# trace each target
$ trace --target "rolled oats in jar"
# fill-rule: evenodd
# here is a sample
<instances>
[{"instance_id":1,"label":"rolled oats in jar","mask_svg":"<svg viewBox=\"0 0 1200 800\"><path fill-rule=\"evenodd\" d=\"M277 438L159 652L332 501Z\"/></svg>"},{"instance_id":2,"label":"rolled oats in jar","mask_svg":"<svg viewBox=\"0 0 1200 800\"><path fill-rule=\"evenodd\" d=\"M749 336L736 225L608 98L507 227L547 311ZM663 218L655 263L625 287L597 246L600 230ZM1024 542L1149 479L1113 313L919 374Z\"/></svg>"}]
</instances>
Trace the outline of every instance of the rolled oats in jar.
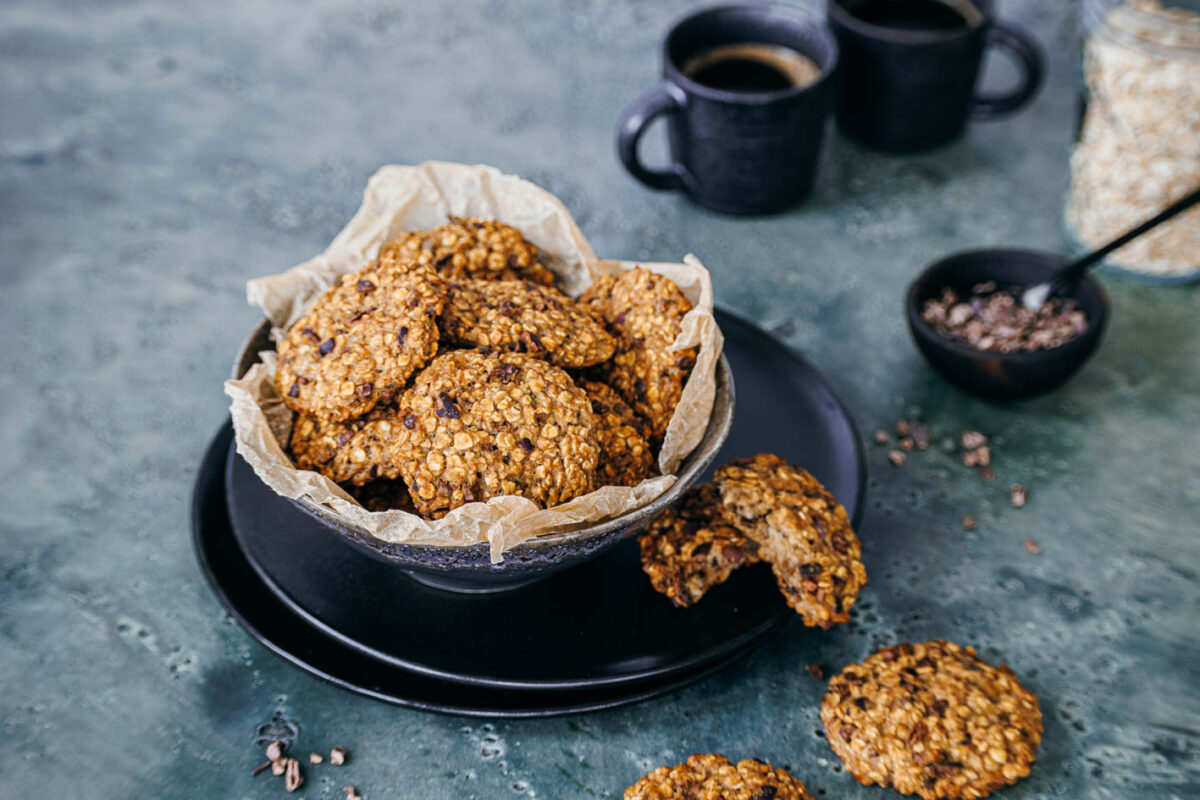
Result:
<instances>
[{"instance_id":1,"label":"rolled oats in jar","mask_svg":"<svg viewBox=\"0 0 1200 800\"><path fill-rule=\"evenodd\" d=\"M1077 241L1087 249L1097 248L1158 212L1200 185L1200 3L1167 0L1084 0L1084 14L1088 35L1084 50L1084 77L1087 87L1086 110L1071 161L1072 181L1065 219ZM1200 207L1195 207L1111 254L1108 266L1168 282L1200 280Z\"/></svg>"}]
</instances>

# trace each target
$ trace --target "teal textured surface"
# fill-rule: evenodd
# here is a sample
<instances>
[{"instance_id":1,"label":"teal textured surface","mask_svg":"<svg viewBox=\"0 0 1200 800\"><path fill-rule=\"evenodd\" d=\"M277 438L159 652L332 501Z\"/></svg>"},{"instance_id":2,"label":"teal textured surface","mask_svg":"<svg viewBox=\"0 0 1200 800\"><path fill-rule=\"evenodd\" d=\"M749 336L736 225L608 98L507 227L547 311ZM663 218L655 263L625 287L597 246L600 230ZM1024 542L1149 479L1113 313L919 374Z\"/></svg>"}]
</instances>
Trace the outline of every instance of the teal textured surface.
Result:
<instances>
[{"instance_id":1,"label":"teal textured surface","mask_svg":"<svg viewBox=\"0 0 1200 800\"><path fill-rule=\"evenodd\" d=\"M659 34L690 3L625 0L412 2L155 4L138 0L86 3L9 0L0 14L0 642L0 796L286 798L281 779L249 773L262 759L255 732L296 728L307 783L293 797L342 798L345 784L374 799L613 798L647 770L708 750L790 766L818 798L890 798L889 792L854 784L817 731L823 684L804 670L813 661L835 669L897 639L952 638L1010 666L1041 698L1047 731L1033 774L1001 798L1193 797L1200 793L1200 536L1200 296L1196 287L1158 288L1102 276L1114 306L1106 343L1074 380L1051 396L1011 407L987 406L946 385L918 355L904 326L903 289L925 264L953 250L997 244L1067 251L1061 220L1079 86L1077 3L1001 2L999 15L1032 30L1048 54L1048 85L1029 111L1009 120L974 126L963 141L928 155L898 159L865 152L831 135L813 197L799 209L767 219L728 219L639 186L616 162L613 129L621 108L657 78ZM868 446L871 481L861 535L869 580L850 624L823 633L792 624L755 655L696 686L637 706L562 719L486 723L407 711L348 694L301 672L261 648L226 616L195 565L188 528L189 489L206 442L227 413L220 386L239 343L260 316L244 302L244 283L319 253L356 208L366 179L379 165L437 159L491 164L538 182L562 198L600 255L672 261L694 251L712 271L719 303L762 324L800 349L831 381L866 435L917 414L932 426L932 446L894 469L884 447ZM973 427L993 437L994 482L960 465L955 437ZM352 752L346 767L308 766L305 755L339 744ZM1009 506L1010 483L1030 486L1026 508ZM1000 59L987 68L997 88L1013 75ZM658 130L648 133L648 161L662 155ZM964 533L964 514L982 522Z\"/></svg>"}]
</instances>

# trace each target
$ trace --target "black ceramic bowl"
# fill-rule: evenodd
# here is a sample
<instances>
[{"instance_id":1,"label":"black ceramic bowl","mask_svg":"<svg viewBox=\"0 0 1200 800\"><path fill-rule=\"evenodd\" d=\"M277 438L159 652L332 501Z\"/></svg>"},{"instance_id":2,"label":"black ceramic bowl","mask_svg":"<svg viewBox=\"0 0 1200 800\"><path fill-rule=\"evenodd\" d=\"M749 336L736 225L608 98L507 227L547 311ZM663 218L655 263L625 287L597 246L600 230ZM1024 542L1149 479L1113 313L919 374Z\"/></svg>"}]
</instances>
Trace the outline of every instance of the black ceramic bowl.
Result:
<instances>
[{"instance_id":1,"label":"black ceramic bowl","mask_svg":"<svg viewBox=\"0 0 1200 800\"><path fill-rule=\"evenodd\" d=\"M668 507L702 476L727 438L733 420L734 384L727 360L722 356L716 370L716 395L709 425L700 443L680 466L676 483L663 494L646 505L615 518L561 530L532 539L506 552L501 563L491 564L489 546L485 543L462 547L394 544L383 541L333 515L330 511L306 500L290 501L325 526L333 536L371 556L406 570L413 579L440 588L463 592L488 592L519 587L559 570L590 559L637 532ZM270 324L264 319L243 345L233 369L234 378L242 377L258 359L259 352L275 348L269 337Z\"/></svg>"},{"instance_id":2,"label":"black ceramic bowl","mask_svg":"<svg viewBox=\"0 0 1200 800\"><path fill-rule=\"evenodd\" d=\"M1028 286L1043 282L1066 263L1065 258L1045 252L1011 249L984 249L957 253L933 263L907 290L906 311L910 330L920 351L941 374L963 390L989 401L1006 402L1043 394L1061 385L1080 369L1100 343L1109 315L1108 297L1102 286L1089 276L1077 283L1073 295L1088 320L1086 331L1059 347L1031 352L1009 353L984 352L941 335L921 318L924 301L938 296L946 286L963 295L980 282L995 281L1001 286Z\"/></svg>"}]
</instances>

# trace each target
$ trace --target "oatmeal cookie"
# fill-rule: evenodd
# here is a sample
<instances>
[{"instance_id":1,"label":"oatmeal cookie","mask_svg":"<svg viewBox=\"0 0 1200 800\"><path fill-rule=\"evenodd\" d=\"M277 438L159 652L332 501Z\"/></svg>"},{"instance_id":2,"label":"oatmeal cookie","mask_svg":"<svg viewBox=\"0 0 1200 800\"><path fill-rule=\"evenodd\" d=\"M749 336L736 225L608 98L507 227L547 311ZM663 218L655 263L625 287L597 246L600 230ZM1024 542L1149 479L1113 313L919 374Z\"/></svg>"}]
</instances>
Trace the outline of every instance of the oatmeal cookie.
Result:
<instances>
[{"instance_id":1,"label":"oatmeal cookie","mask_svg":"<svg viewBox=\"0 0 1200 800\"><path fill-rule=\"evenodd\" d=\"M395 447L400 451L400 471L419 513L437 516L470 501L484 501L500 495L521 495L546 508L593 490L599 449L595 439L596 421L587 398L564 371L527 354L460 350L441 355L419 374L400 399Z\"/></svg>"},{"instance_id":2,"label":"oatmeal cookie","mask_svg":"<svg viewBox=\"0 0 1200 800\"><path fill-rule=\"evenodd\" d=\"M624 800L813 800L804 784L786 771L756 760L743 760L734 765L724 756L717 754L694 754L681 764L656 769L625 790Z\"/></svg>"},{"instance_id":3,"label":"oatmeal cookie","mask_svg":"<svg viewBox=\"0 0 1200 800\"><path fill-rule=\"evenodd\" d=\"M392 401L411 375L433 358L438 344L437 317L444 307L446 292L444 281L426 267L401 274L372 262L356 272L341 277L288 331L278 345L279 360L274 382L288 407L297 412L339 421L361 416L379 404Z\"/></svg>"},{"instance_id":4,"label":"oatmeal cookie","mask_svg":"<svg viewBox=\"0 0 1200 800\"><path fill-rule=\"evenodd\" d=\"M597 369L605 382L614 387L638 413L650 422L652 439L661 440L682 394L683 385L696 359L696 349L669 350L681 330L681 320L693 307L676 285L669 279L639 267L618 276L602 275L579 298L580 303L589 307L606 322L617 336L617 350L613 358Z\"/></svg>"},{"instance_id":5,"label":"oatmeal cookie","mask_svg":"<svg viewBox=\"0 0 1200 800\"><path fill-rule=\"evenodd\" d=\"M555 275L539 262L537 248L526 240L519 230L494 220L452 217L450 223L430 230L404 234L381 248L378 257L381 263L397 265L402 269L413 263L427 265L451 280L474 278L497 280L528 280L547 286L554 285Z\"/></svg>"},{"instance_id":6,"label":"oatmeal cookie","mask_svg":"<svg viewBox=\"0 0 1200 800\"><path fill-rule=\"evenodd\" d=\"M709 589L725 581L737 567L758 562L757 545L725 522L721 512L720 497L714 484L700 484L688 491L678 503L650 523L639 538L643 571L648 575L655 590L667 596L678 607L686 607L698 602Z\"/></svg>"},{"instance_id":7,"label":"oatmeal cookie","mask_svg":"<svg viewBox=\"0 0 1200 800\"><path fill-rule=\"evenodd\" d=\"M1013 672L1004 665L995 667L980 659L974 650L941 640L913 644L905 643L880 649L862 663L851 664L831 680L820 709L827 740L850 774L863 784L889 786L902 794L916 793L926 800L941 798L981 798L1028 775L1044 730L1037 696L1021 686Z\"/></svg>"},{"instance_id":8,"label":"oatmeal cookie","mask_svg":"<svg viewBox=\"0 0 1200 800\"><path fill-rule=\"evenodd\" d=\"M396 406L378 406L364 416L349 420L334 421L306 414L298 414L294 421L290 444L297 467L317 471L334 481L359 486L379 478L395 479L399 477L399 451L396 445L396 435L401 426L396 416Z\"/></svg>"},{"instance_id":9,"label":"oatmeal cookie","mask_svg":"<svg viewBox=\"0 0 1200 800\"><path fill-rule=\"evenodd\" d=\"M824 628L849 620L849 610L867 579L861 556L861 546L842 505L806 470L788 464L776 455L763 454L736 461L717 469L714 479L722 498L722 507L728 521L759 543L760 556L770 563L789 605L802 615L805 625Z\"/></svg>"},{"instance_id":10,"label":"oatmeal cookie","mask_svg":"<svg viewBox=\"0 0 1200 800\"><path fill-rule=\"evenodd\" d=\"M469 279L450 283L450 295L440 321L440 329L445 336L459 344L528 353L544 357L557 366L573 368L585 367L607 360L614 354L615 342L602 323L588 311L554 288L525 281L497 281Z\"/></svg>"},{"instance_id":11,"label":"oatmeal cookie","mask_svg":"<svg viewBox=\"0 0 1200 800\"><path fill-rule=\"evenodd\" d=\"M611 387L599 382L586 380L578 383L588 396L596 419L596 441L600 448L600 455L597 467L597 485L635 486L651 474L654 464L654 455L646 438L647 426Z\"/></svg>"}]
</instances>

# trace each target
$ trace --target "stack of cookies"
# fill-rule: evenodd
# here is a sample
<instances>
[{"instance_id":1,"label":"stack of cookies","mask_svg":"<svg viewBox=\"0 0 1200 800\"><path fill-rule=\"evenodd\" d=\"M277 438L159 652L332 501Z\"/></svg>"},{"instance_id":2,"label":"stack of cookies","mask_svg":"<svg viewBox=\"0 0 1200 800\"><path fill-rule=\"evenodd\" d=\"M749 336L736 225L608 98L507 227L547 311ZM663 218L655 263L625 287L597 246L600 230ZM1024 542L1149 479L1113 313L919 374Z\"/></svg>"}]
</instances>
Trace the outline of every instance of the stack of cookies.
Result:
<instances>
[{"instance_id":1,"label":"stack of cookies","mask_svg":"<svg viewBox=\"0 0 1200 800\"><path fill-rule=\"evenodd\" d=\"M681 607L697 603L708 589L726 580L734 569L762 560L770 564L787 603L800 614L806 625L824 628L849 620L849 611L867 580L858 539L844 509L812 475L774 455L762 454L727 464L716 471L713 483L692 488L679 504L651 523L640 538L643 567L655 588Z\"/></svg>"},{"instance_id":2,"label":"stack of cookies","mask_svg":"<svg viewBox=\"0 0 1200 800\"><path fill-rule=\"evenodd\" d=\"M516 229L493 220L454 218L445 226L404 235L382 247L376 260L341 278L281 337L275 384L286 405L296 413L290 444L297 467L318 471L353 492L371 511L398 507L432 519L466 503L506 495L524 496L542 507L552 507L605 485L635 486L653 472L657 452L695 360L695 350L670 350L692 305L672 281L641 268L601 277L576 301L554 288L555 274L540 261L537 248Z\"/></svg>"}]
</instances>

